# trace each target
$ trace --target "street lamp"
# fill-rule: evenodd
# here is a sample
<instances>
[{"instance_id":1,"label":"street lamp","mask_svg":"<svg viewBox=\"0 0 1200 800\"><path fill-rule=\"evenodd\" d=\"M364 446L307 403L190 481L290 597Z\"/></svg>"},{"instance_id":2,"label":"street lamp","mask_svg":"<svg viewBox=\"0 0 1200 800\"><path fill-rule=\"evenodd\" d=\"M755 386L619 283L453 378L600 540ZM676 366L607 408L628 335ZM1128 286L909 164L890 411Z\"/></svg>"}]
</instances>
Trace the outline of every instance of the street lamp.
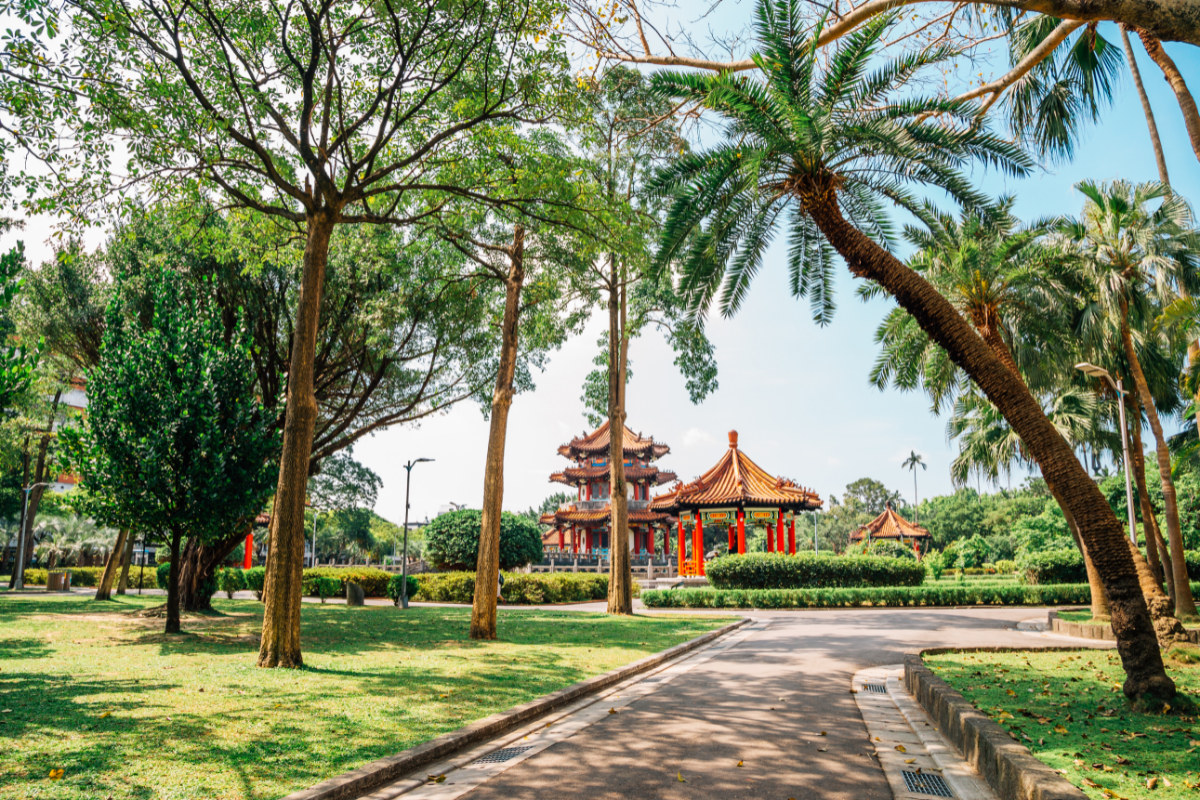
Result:
<instances>
[{"instance_id":1,"label":"street lamp","mask_svg":"<svg viewBox=\"0 0 1200 800\"><path fill-rule=\"evenodd\" d=\"M404 541L402 567L402 578L400 600L401 608L408 609L407 583L407 555L408 529L409 497L411 478L411 470L418 463L435 461L432 459L423 457L407 462L404 466L406 470L406 496L403 537Z\"/></svg>"},{"instance_id":2,"label":"street lamp","mask_svg":"<svg viewBox=\"0 0 1200 800\"><path fill-rule=\"evenodd\" d=\"M26 535L26 519L31 491L39 486L46 487L51 484L45 482L39 482L23 488L23 501L18 538L18 544L13 579L13 590L22 590L25 565Z\"/></svg>"},{"instance_id":3,"label":"street lamp","mask_svg":"<svg viewBox=\"0 0 1200 800\"><path fill-rule=\"evenodd\" d=\"M1124 404L1125 393L1122 382L1119 378L1114 380L1111 374L1105 369L1089 362L1082 362L1075 365L1077 369L1092 377L1106 380L1114 389L1118 396L1117 402L1121 429L1124 460L1124 468L1127 500L1128 522L1131 542L1136 546L1137 542L1136 526L1129 466L1129 456L1128 427L1126 423Z\"/></svg>"}]
</instances>

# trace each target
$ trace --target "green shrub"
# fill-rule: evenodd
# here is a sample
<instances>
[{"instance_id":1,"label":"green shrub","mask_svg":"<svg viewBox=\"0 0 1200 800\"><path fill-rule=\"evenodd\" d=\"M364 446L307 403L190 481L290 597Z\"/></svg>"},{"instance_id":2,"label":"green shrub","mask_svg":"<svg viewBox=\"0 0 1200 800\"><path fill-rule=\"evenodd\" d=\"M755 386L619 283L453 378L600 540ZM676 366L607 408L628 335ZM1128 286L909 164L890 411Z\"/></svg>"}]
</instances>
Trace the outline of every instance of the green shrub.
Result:
<instances>
[{"instance_id":1,"label":"green shrub","mask_svg":"<svg viewBox=\"0 0 1200 800\"><path fill-rule=\"evenodd\" d=\"M929 576L936 580L941 578L945 571L948 565L946 555L941 551L931 551L924 556L922 563Z\"/></svg>"},{"instance_id":2,"label":"green shrub","mask_svg":"<svg viewBox=\"0 0 1200 800\"><path fill-rule=\"evenodd\" d=\"M165 590L167 590L169 586L169 580L170 562L159 563L156 569L156 577L158 588Z\"/></svg>"},{"instance_id":3,"label":"green shrub","mask_svg":"<svg viewBox=\"0 0 1200 800\"><path fill-rule=\"evenodd\" d=\"M72 576L70 584L74 587L95 587L99 585L103 573L104 567L71 567L67 568L56 568L55 571L63 571L70 572ZM26 585L37 586L43 586L47 584L48 572L45 568L27 568L24 572L24 581ZM129 586L134 589L138 588L138 581L141 574L139 566L131 566L129 574ZM144 588L157 588L155 572L152 568L146 574ZM119 571L114 582L114 588L119 578Z\"/></svg>"},{"instance_id":4,"label":"green shrub","mask_svg":"<svg viewBox=\"0 0 1200 800\"><path fill-rule=\"evenodd\" d=\"M1086 604L1090 598L1089 586L1085 584L1029 585L1014 584L989 586L947 585L797 589L735 590L706 589L648 590L642 593L642 602L650 608L761 608L892 607L986 605L1045 605Z\"/></svg>"},{"instance_id":5,"label":"green shrub","mask_svg":"<svg viewBox=\"0 0 1200 800\"><path fill-rule=\"evenodd\" d=\"M1017 566L1016 561L1010 560L999 560L993 565L997 574L1010 574L1016 572Z\"/></svg>"},{"instance_id":6,"label":"green shrub","mask_svg":"<svg viewBox=\"0 0 1200 800\"><path fill-rule=\"evenodd\" d=\"M438 570L474 571L476 567L482 512L478 510L466 509L440 515L423 528L427 559ZM537 523L525 517L503 512L501 518L500 553L500 569L506 571L524 566L543 557L541 530Z\"/></svg>"},{"instance_id":7,"label":"green shrub","mask_svg":"<svg viewBox=\"0 0 1200 800\"><path fill-rule=\"evenodd\" d=\"M337 596L344 591L343 581L336 577L320 574L313 574L316 570L305 570L302 582L302 591L305 596L314 597L320 597L322 604L327 597Z\"/></svg>"},{"instance_id":8,"label":"green shrub","mask_svg":"<svg viewBox=\"0 0 1200 800\"><path fill-rule=\"evenodd\" d=\"M750 553L746 555L723 556L706 563L706 574L711 584L717 589L794 589L812 587L886 586L912 586L921 584L925 576L925 568L915 560L872 556L843 556L807 553L794 556L775 554Z\"/></svg>"},{"instance_id":9,"label":"green shrub","mask_svg":"<svg viewBox=\"0 0 1200 800\"><path fill-rule=\"evenodd\" d=\"M406 577L407 579L407 595L409 599L414 599L419 590L419 583L417 578L411 574L406 576L399 574L395 574L390 577L387 587L387 595L394 603L399 604L401 595L401 588Z\"/></svg>"},{"instance_id":10,"label":"green shrub","mask_svg":"<svg viewBox=\"0 0 1200 800\"><path fill-rule=\"evenodd\" d=\"M244 570L243 576L246 584L246 588L254 592L258 600L262 601L262 593L265 582L265 567L259 566Z\"/></svg>"},{"instance_id":11,"label":"green shrub","mask_svg":"<svg viewBox=\"0 0 1200 800\"><path fill-rule=\"evenodd\" d=\"M606 574L584 573L504 573L503 603L523 605L551 603L581 602L607 598L608 578ZM474 595L475 572L425 573L418 578L419 588L415 599L428 602L471 603Z\"/></svg>"},{"instance_id":12,"label":"green shrub","mask_svg":"<svg viewBox=\"0 0 1200 800\"><path fill-rule=\"evenodd\" d=\"M1029 584L1050 584L1083 582L1087 580L1082 554L1076 549L1056 549L1029 553L1025 554L1020 562L1021 576L1023 581Z\"/></svg>"},{"instance_id":13,"label":"green shrub","mask_svg":"<svg viewBox=\"0 0 1200 800\"><path fill-rule=\"evenodd\" d=\"M217 570L215 577L217 588L221 591L226 593L227 598L232 599L235 592L246 588L246 580L242 568L222 567Z\"/></svg>"},{"instance_id":14,"label":"green shrub","mask_svg":"<svg viewBox=\"0 0 1200 800\"><path fill-rule=\"evenodd\" d=\"M305 569L303 573L303 577L318 576L335 578L343 583L348 582L354 582L362 587L366 597L386 597L388 584L393 574L386 571L374 568L360 567L318 567Z\"/></svg>"},{"instance_id":15,"label":"green shrub","mask_svg":"<svg viewBox=\"0 0 1200 800\"><path fill-rule=\"evenodd\" d=\"M1189 578L1192 581L1200 581L1200 551L1187 551L1185 554L1185 561Z\"/></svg>"}]
</instances>

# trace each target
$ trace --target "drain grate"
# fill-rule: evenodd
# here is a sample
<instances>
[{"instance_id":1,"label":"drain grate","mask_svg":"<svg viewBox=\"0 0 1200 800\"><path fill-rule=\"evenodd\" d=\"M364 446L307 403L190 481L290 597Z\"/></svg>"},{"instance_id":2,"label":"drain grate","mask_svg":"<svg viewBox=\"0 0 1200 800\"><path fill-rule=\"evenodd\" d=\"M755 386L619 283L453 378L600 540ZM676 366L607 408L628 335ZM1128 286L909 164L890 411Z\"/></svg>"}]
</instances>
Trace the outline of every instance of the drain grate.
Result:
<instances>
[{"instance_id":1,"label":"drain grate","mask_svg":"<svg viewBox=\"0 0 1200 800\"><path fill-rule=\"evenodd\" d=\"M920 773L905 770L901 772L908 791L939 797L950 798L954 796L948 784L941 775L932 773Z\"/></svg>"},{"instance_id":2,"label":"drain grate","mask_svg":"<svg viewBox=\"0 0 1200 800\"><path fill-rule=\"evenodd\" d=\"M531 749L534 746L519 746L499 749L485 755L473 762L474 764L493 763L497 763L507 761Z\"/></svg>"},{"instance_id":3,"label":"drain grate","mask_svg":"<svg viewBox=\"0 0 1200 800\"><path fill-rule=\"evenodd\" d=\"M863 691L874 693L887 693L886 685L882 683L863 683Z\"/></svg>"}]
</instances>

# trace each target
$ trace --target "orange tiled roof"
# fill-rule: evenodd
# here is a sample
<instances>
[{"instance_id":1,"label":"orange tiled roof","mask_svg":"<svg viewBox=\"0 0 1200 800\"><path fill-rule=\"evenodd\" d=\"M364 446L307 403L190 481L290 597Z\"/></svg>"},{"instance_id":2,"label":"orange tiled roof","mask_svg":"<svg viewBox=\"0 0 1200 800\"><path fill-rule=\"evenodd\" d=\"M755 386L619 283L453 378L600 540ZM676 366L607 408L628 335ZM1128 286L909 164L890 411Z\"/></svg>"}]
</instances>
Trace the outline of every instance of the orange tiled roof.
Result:
<instances>
[{"instance_id":1,"label":"orange tiled roof","mask_svg":"<svg viewBox=\"0 0 1200 800\"><path fill-rule=\"evenodd\" d=\"M599 478L606 478L609 474L609 466L569 467L550 476L551 481L571 485ZM654 467L625 466L624 470L626 481L635 481L650 480L654 486L677 480L676 474L672 472L662 471Z\"/></svg>"},{"instance_id":2,"label":"orange tiled roof","mask_svg":"<svg viewBox=\"0 0 1200 800\"><path fill-rule=\"evenodd\" d=\"M850 541L859 541L867 535L872 539L911 539L930 538L931 534L924 528L910 522L897 513L889 504L882 513L873 520L850 534Z\"/></svg>"},{"instance_id":3,"label":"orange tiled roof","mask_svg":"<svg viewBox=\"0 0 1200 800\"><path fill-rule=\"evenodd\" d=\"M607 453L611 442L609 429L610 423L606 420L601 426L591 433L574 438L570 443L560 446L557 451L565 457L569 457L600 452ZM657 459L670 451L669 446L654 441L652 437L644 437L640 434L636 434L627 426L623 426L622 451L628 455L650 455Z\"/></svg>"},{"instance_id":4,"label":"orange tiled roof","mask_svg":"<svg viewBox=\"0 0 1200 800\"><path fill-rule=\"evenodd\" d=\"M602 508L591 510L580 510L572 506L542 515L539 520L540 524L555 525L562 523L590 523L606 521L611 517L611 507L606 503ZM629 509L628 514L629 523L659 522L668 519L669 515L651 510L639 509Z\"/></svg>"},{"instance_id":5,"label":"orange tiled roof","mask_svg":"<svg viewBox=\"0 0 1200 800\"><path fill-rule=\"evenodd\" d=\"M666 511L681 507L753 506L758 505L800 510L821 508L822 502L818 494L787 479L775 477L765 471L738 449L737 431L730 431L729 436L729 449L713 467L693 482L677 486L670 492L653 499L651 509Z\"/></svg>"}]
</instances>

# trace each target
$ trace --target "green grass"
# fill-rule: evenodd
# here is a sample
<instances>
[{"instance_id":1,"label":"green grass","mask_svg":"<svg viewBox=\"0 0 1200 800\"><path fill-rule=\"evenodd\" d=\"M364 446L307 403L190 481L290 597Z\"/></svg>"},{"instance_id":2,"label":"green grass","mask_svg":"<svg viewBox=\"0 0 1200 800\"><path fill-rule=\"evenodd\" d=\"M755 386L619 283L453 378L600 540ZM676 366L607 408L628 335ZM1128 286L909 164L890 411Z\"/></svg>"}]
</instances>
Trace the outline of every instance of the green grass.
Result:
<instances>
[{"instance_id":1,"label":"green grass","mask_svg":"<svg viewBox=\"0 0 1200 800\"><path fill-rule=\"evenodd\" d=\"M1020 583L1017 574L1010 574L978 575L964 575L961 582L974 586L981 585L985 586L1002 585L1015 585ZM940 578L936 579L926 576L925 585L955 585L960 583L958 575L944 575Z\"/></svg>"},{"instance_id":2,"label":"green grass","mask_svg":"<svg viewBox=\"0 0 1200 800\"><path fill-rule=\"evenodd\" d=\"M1182 800L1200 797L1200 717L1134 712L1120 690L1123 676L1115 650L1081 650L1048 652L950 653L927 657L925 662L940 676L1009 731L1038 757L1096 800L1154 798L1158 800ZM1194 699L1200 696L1200 666L1191 660L1197 650L1191 648L1168 656L1168 668L1180 690ZM1153 779L1158 779L1153 790L1146 785Z\"/></svg>"},{"instance_id":3,"label":"green grass","mask_svg":"<svg viewBox=\"0 0 1200 800\"><path fill-rule=\"evenodd\" d=\"M303 605L304 670L269 670L255 668L262 605L254 601L214 600L217 615L183 619L184 635L168 637L161 633L163 619L134 616L138 609L162 603L162 597L127 596L108 603L67 597L0 597L0 773L0 799L273 799L489 715L684 641L727 622L729 617L641 616L622 618L576 612L502 609L496 642L478 643L466 639L470 609L367 607Z\"/></svg>"}]
</instances>

